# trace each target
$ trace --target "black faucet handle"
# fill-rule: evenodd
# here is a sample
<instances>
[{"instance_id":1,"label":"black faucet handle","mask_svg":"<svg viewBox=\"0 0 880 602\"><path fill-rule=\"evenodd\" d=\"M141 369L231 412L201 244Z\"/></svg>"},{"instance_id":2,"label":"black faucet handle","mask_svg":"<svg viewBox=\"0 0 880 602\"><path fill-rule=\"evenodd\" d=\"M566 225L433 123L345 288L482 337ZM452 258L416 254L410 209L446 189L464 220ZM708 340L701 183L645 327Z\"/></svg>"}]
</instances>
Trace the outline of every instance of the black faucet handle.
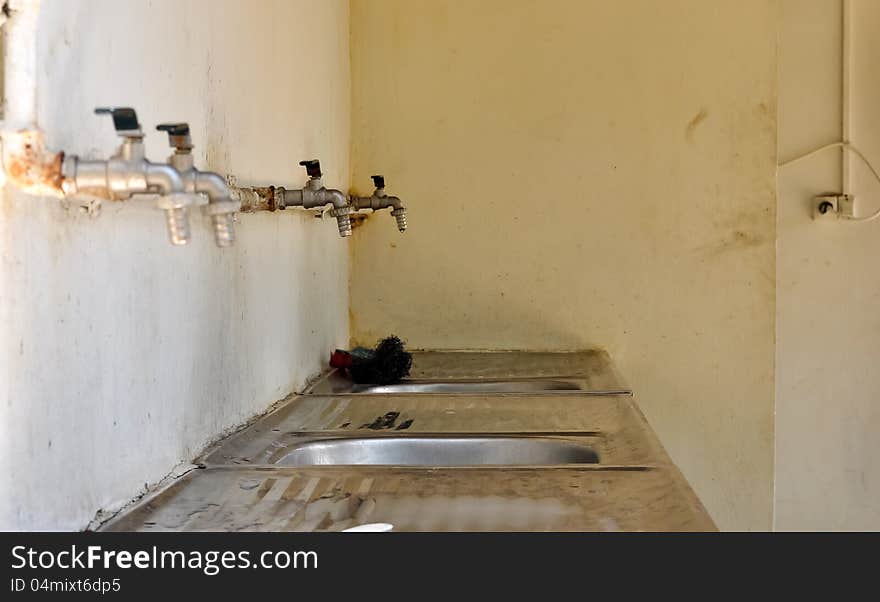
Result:
<instances>
[{"instance_id":1,"label":"black faucet handle","mask_svg":"<svg viewBox=\"0 0 880 602\"><path fill-rule=\"evenodd\" d=\"M371 178L374 185L377 189L385 187L385 179L383 175L372 175Z\"/></svg>"},{"instance_id":2,"label":"black faucet handle","mask_svg":"<svg viewBox=\"0 0 880 602\"><path fill-rule=\"evenodd\" d=\"M171 136L184 136L189 135L190 131L188 123L184 122L177 122L173 123L165 123L157 125L156 130L167 132Z\"/></svg>"},{"instance_id":3,"label":"black faucet handle","mask_svg":"<svg viewBox=\"0 0 880 602\"><path fill-rule=\"evenodd\" d=\"M105 107L97 107L94 112L99 115L111 115L113 120L115 130L125 136L127 132L140 131L140 127L135 110L128 107L119 107L115 108Z\"/></svg>"},{"instance_id":4,"label":"black faucet handle","mask_svg":"<svg viewBox=\"0 0 880 602\"><path fill-rule=\"evenodd\" d=\"M181 151L188 151L192 149L192 145L190 135L190 129L188 123L184 122L176 122L172 123L165 123L157 125L156 130L167 132L170 146Z\"/></svg>"},{"instance_id":5,"label":"black faucet handle","mask_svg":"<svg viewBox=\"0 0 880 602\"><path fill-rule=\"evenodd\" d=\"M321 178L322 174L319 160L315 159L310 160L304 160L299 162L299 166L305 166L308 176L312 178Z\"/></svg>"}]
</instances>

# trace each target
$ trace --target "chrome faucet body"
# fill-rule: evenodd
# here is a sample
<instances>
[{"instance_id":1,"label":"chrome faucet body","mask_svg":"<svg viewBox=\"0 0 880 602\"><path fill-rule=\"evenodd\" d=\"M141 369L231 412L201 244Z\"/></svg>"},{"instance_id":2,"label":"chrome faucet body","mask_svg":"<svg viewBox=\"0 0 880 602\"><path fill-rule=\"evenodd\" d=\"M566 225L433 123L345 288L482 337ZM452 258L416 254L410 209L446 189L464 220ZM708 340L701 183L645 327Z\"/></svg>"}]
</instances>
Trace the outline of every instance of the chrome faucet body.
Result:
<instances>
[{"instance_id":1,"label":"chrome faucet body","mask_svg":"<svg viewBox=\"0 0 880 602\"><path fill-rule=\"evenodd\" d=\"M61 168L64 179L63 188L65 194L90 193L114 199L127 199L136 194L160 194L156 206L165 212L169 238L173 245L186 245L191 238L188 209L193 202L192 196L186 193L185 183L180 173L171 165L151 162L145 158L143 139L144 135L137 120L135 110L128 108L98 108L95 113L112 115L115 129L123 141L117 152L107 160L84 160L74 155L66 156Z\"/></svg>"},{"instance_id":2,"label":"chrome faucet body","mask_svg":"<svg viewBox=\"0 0 880 602\"><path fill-rule=\"evenodd\" d=\"M345 194L338 190L325 188L322 179L319 160L300 161L300 164L306 168L309 179L304 188L296 190L287 190L281 187L274 188L274 197L276 206L281 209L294 206L300 206L308 209L322 207L330 203L333 207L329 213L337 219L338 230L341 237L351 236L352 230L349 216L353 211Z\"/></svg>"},{"instance_id":3,"label":"chrome faucet body","mask_svg":"<svg viewBox=\"0 0 880 602\"><path fill-rule=\"evenodd\" d=\"M375 186L372 196L366 197L351 196L350 203L354 210L367 209L375 211L387 208L391 208L391 215L395 217L399 232L405 232L407 225L406 208L401 204L401 200L395 196L390 196L386 194L384 176L378 175L371 176Z\"/></svg>"},{"instance_id":4,"label":"chrome faucet body","mask_svg":"<svg viewBox=\"0 0 880 602\"><path fill-rule=\"evenodd\" d=\"M174 152L168 159L168 164L181 174L187 193L204 193L208 198L208 204L203 207L203 212L211 218L216 246L227 247L234 245L234 215L240 208L240 202L232 200L230 190L225 179L215 172L203 172L194 167L189 126L185 123L171 123L158 125L156 130L168 132L169 144L174 148Z\"/></svg>"}]
</instances>

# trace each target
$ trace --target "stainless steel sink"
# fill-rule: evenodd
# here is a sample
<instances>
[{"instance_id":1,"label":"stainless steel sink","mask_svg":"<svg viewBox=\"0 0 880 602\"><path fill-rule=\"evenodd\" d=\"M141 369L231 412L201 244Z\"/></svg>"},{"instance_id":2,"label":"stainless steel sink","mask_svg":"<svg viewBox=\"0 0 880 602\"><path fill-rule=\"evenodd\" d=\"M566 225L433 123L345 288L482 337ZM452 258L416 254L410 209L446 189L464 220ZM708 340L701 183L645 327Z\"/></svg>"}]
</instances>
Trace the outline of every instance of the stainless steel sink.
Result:
<instances>
[{"instance_id":1,"label":"stainless steel sink","mask_svg":"<svg viewBox=\"0 0 880 602\"><path fill-rule=\"evenodd\" d=\"M593 447L568 439L532 436L515 437L507 436L395 436L391 437L374 437L319 439L296 444L288 448L275 460L275 464L290 466L345 465L441 466L445 467L494 465L499 466L534 466L577 464L596 464L600 460Z\"/></svg>"},{"instance_id":2,"label":"stainless steel sink","mask_svg":"<svg viewBox=\"0 0 880 602\"><path fill-rule=\"evenodd\" d=\"M597 394L630 394L630 389L603 390L599 391L590 389L586 380L582 378L570 377L497 379L407 380L390 385L356 384L339 374L334 372L318 382L308 390L306 394L321 395L348 394L480 394L499 393L544 394L588 393Z\"/></svg>"},{"instance_id":3,"label":"stainless steel sink","mask_svg":"<svg viewBox=\"0 0 880 602\"><path fill-rule=\"evenodd\" d=\"M398 393L442 393L523 392L570 391L583 391L582 384L575 380L543 379L523 380L489 381L465 381L431 382L408 381L387 385L374 385L352 384L352 392L377 394Z\"/></svg>"}]
</instances>

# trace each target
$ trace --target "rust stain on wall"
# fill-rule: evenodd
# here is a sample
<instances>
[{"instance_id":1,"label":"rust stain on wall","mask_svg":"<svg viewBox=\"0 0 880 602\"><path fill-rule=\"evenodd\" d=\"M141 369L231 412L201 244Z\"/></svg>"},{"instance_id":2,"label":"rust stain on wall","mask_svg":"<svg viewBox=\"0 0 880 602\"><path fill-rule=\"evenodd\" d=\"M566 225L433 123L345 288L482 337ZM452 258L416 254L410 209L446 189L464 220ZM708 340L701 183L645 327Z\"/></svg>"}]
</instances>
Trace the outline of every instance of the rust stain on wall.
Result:
<instances>
[{"instance_id":1,"label":"rust stain on wall","mask_svg":"<svg viewBox=\"0 0 880 602\"><path fill-rule=\"evenodd\" d=\"M62 165L64 158L64 152L52 153L48 152L44 149L39 132L23 131L4 136L5 153L4 165L9 181L26 192L37 195L63 196L63 184Z\"/></svg>"}]
</instances>

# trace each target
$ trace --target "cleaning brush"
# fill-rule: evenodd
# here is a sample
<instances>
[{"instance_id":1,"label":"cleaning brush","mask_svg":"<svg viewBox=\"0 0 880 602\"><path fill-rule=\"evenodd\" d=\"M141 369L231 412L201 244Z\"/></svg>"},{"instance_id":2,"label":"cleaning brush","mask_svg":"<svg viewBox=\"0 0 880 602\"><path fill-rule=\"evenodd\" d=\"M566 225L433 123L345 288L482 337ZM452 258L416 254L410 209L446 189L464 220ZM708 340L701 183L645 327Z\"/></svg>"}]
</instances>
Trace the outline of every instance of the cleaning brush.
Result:
<instances>
[{"instance_id":1,"label":"cleaning brush","mask_svg":"<svg viewBox=\"0 0 880 602\"><path fill-rule=\"evenodd\" d=\"M412 361L411 354L405 351L403 343L395 334L381 340L373 350L360 347L349 351L337 349L331 356L329 364L333 367L346 369L355 383L384 385L396 383L409 375Z\"/></svg>"}]
</instances>

